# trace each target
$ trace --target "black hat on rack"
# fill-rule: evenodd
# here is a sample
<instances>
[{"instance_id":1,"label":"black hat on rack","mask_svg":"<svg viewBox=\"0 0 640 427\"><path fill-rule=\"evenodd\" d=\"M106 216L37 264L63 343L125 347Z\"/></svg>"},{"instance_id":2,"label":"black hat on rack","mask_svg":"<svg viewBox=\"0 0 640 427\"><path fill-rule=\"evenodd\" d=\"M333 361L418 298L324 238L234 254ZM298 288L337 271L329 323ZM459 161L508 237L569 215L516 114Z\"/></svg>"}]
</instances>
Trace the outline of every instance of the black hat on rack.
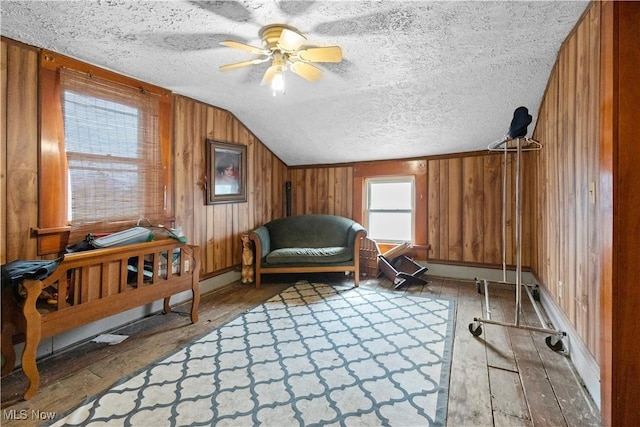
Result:
<instances>
[{"instance_id":1,"label":"black hat on rack","mask_svg":"<svg viewBox=\"0 0 640 427\"><path fill-rule=\"evenodd\" d=\"M515 109L513 118L509 129L508 136L513 139L525 137L527 133L527 129L528 125L532 122L532 116L528 112L528 108L522 106Z\"/></svg>"}]
</instances>

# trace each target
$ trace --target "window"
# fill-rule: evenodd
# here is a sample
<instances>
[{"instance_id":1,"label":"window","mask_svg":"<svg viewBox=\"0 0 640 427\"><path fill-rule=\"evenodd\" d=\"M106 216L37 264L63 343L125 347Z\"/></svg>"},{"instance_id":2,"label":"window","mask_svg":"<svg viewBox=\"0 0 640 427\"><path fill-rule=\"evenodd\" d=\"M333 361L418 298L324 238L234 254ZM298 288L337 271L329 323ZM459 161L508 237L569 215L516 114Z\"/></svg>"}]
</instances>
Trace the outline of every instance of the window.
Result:
<instances>
[{"instance_id":1,"label":"window","mask_svg":"<svg viewBox=\"0 0 640 427\"><path fill-rule=\"evenodd\" d=\"M366 180L366 204L365 219L369 237L375 241L392 243L405 242L413 242L414 206L414 177L395 177L393 178L372 178Z\"/></svg>"},{"instance_id":2,"label":"window","mask_svg":"<svg viewBox=\"0 0 640 427\"><path fill-rule=\"evenodd\" d=\"M38 255L59 254L66 246L84 239L87 233L114 232L135 225L140 217L147 218L156 224L172 225L173 211L172 94L168 90L43 49L40 53L39 92L40 112L38 194L38 227L33 230L37 237Z\"/></svg>"},{"instance_id":3,"label":"window","mask_svg":"<svg viewBox=\"0 0 640 427\"><path fill-rule=\"evenodd\" d=\"M100 225L135 221L140 218L148 218L154 223L162 222L164 211L163 169L160 157L160 148L158 132L158 96L147 94L140 90L72 70L61 69L61 98L64 132L64 142L68 171L67 195L69 204L68 214L70 223L74 229L89 227L94 232Z\"/></svg>"}]
</instances>

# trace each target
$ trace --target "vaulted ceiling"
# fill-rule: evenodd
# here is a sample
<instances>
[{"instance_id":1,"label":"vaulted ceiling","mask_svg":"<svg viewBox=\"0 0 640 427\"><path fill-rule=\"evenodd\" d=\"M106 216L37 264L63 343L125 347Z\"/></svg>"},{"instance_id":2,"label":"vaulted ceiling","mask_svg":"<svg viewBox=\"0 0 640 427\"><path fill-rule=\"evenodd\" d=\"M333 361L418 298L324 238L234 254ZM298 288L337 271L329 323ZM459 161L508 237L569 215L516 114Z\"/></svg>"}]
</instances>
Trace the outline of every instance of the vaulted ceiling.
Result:
<instances>
[{"instance_id":1,"label":"vaulted ceiling","mask_svg":"<svg viewBox=\"0 0 640 427\"><path fill-rule=\"evenodd\" d=\"M214 106L229 110L289 166L414 157L479 150L506 134L515 108L526 105L535 119L528 132L532 133L537 110L560 46L589 3L580 1L227 1L1 1L1 35L29 44L51 50L151 83ZM262 26L275 23L287 24L300 30L307 38L307 46L341 45L343 62L316 64L324 72L319 81L312 83L288 72L285 96L273 96L269 88L259 85L269 63L220 72L219 66L256 58L253 54L219 45L229 39L260 47L258 32Z\"/></svg>"}]
</instances>

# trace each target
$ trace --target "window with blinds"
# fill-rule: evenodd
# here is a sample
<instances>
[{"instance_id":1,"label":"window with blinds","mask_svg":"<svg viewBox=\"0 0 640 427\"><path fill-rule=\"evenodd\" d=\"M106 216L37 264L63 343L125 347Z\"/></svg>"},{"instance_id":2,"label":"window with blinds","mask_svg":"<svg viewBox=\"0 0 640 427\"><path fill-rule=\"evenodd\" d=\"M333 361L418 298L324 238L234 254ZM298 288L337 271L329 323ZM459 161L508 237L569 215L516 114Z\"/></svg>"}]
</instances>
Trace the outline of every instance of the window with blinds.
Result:
<instances>
[{"instance_id":1,"label":"window with blinds","mask_svg":"<svg viewBox=\"0 0 640 427\"><path fill-rule=\"evenodd\" d=\"M64 68L60 70L61 97L64 129L64 144L68 167L68 205L69 221L74 231L93 232L108 230L113 231L115 223L130 223L140 218L147 218L156 224L163 222L165 197L158 124L159 110L159 97L125 85L96 77L89 74Z\"/></svg>"}]
</instances>

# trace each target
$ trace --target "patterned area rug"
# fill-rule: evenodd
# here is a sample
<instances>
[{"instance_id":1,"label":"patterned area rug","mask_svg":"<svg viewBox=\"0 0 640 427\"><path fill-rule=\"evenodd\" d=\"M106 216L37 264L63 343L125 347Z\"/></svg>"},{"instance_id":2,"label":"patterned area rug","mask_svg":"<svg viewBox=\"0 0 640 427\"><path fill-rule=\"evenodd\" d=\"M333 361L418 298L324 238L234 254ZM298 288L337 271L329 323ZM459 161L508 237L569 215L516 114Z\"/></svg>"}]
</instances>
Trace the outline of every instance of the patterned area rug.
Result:
<instances>
[{"instance_id":1,"label":"patterned area rug","mask_svg":"<svg viewBox=\"0 0 640 427\"><path fill-rule=\"evenodd\" d=\"M409 426L445 425L453 333L454 301L366 289L299 282L261 305L226 324L83 404L54 425L123 425L146 426L186 425L247 426L255 425L282 426L367 425Z\"/></svg>"}]
</instances>

